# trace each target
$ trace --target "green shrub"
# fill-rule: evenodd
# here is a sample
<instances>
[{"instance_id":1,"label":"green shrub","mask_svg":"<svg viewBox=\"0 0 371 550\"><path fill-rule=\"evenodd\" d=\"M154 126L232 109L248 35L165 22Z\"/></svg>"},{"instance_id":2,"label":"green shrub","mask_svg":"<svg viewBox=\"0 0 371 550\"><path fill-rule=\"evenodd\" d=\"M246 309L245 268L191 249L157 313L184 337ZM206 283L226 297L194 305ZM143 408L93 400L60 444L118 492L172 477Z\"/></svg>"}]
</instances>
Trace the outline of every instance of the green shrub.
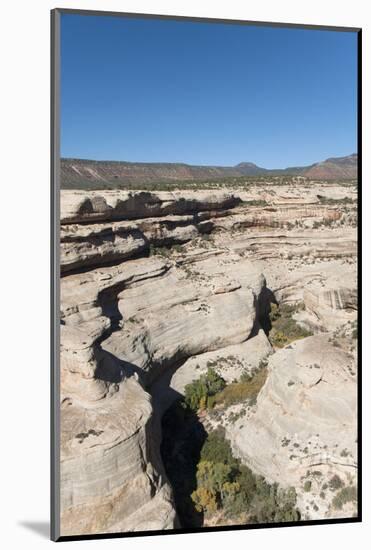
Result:
<instances>
[{"instance_id":1,"label":"green shrub","mask_svg":"<svg viewBox=\"0 0 371 550\"><path fill-rule=\"evenodd\" d=\"M191 493L191 498L194 503L196 510L200 512L207 512L212 513L216 511L218 506L217 504L216 497L215 493L205 487L201 486Z\"/></svg>"},{"instance_id":2,"label":"green shrub","mask_svg":"<svg viewBox=\"0 0 371 550\"><path fill-rule=\"evenodd\" d=\"M336 474L330 480L328 484L330 489L330 490L334 491L339 489L343 487L344 485L344 484L340 477Z\"/></svg>"},{"instance_id":3,"label":"green shrub","mask_svg":"<svg viewBox=\"0 0 371 550\"><path fill-rule=\"evenodd\" d=\"M304 484L304 490L305 492L309 492L310 491L312 486L312 482L310 480L306 480Z\"/></svg>"},{"instance_id":4,"label":"green shrub","mask_svg":"<svg viewBox=\"0 0 371 550\"><path fill-rule=\"evenodd\" d=\"M149 255L151 256L158 255L156 256L166 257L166 258L170 256L171 252L169 248L165 247L159 247L152 244L150 244L149 251Z\"/></svg>"},{"instance_id":5,"label":"green shrub","mask_svg":"<svg viewBox=\"0 0 371 550\"><path fill-rule=\"evenodd\" d=\"M210 367L208 367L207 373L203 375L197 380L185 386L185 404L195 411L201 408L209 407L209 401L210 397L224 389L226 385L225 380Z\"/></svg>"},{"instance_id":6,"label":"green shrub","mask_svg":"<svg viewBox=\"0 0 371 550\"><path fill-rule=\"evenodd\" d=\"M296 506L296 501L297 497L295 489L292 487L286 490L280 489L276 483L270 485L262 478L257 481L255 495L251 505L252 509L252 523L271 523L293 521L300 521L300 513Z\"/></svg>"},{"instance_id":7,"label":"green shrub","mask_svg":"<svg viewBox=\"0 0 371 550\"><path fill-rule=\"evenodd\" d=\"M236 468L238 464L238 460L233 457L230 446L228 442L225 438L223 428L218 430L214 430L209 433L205 441L201 451L200 458L201 461L218 462L229 465L232 467Z\"/></svg>"},{"instance_id":8,"label":"green shrub","mask_svg":"<svg viewBox=\"0 0 371 550\"><path fill-rule=\"evenodd\" d=\"M181 244L174 244L171 246L157 246L152 243L151 243L149 247L149 255L152 256L160 256L165 258L169 258L172 254L174 251L178 253L182 253L183 249Z\"/></svg>"},{"instance_id":9,"label":"green shrub","mask_svg":"<svg viewBox=\"0 0 371 550\"><path fill-rule=\"evenodd\" d=\"M293 315L304 308L304 303L297 303L295 304L283 304L279 306L275 304L271 304L271 310L269 315L272 328L269 334L270 342L276 347L283 347L293 341L299 339L312 335L312 333L298 324L293 317Z\"/></svg>"},{"instance_id":10,"label":"green shrub","mask_svg":"<svg viewBox=\"0 0 371 550\"><path fill-rule=\"evenodd\" d=\"M227 517L241 522L241 517L248 523L295 521L300 520L300 514L296 507L296 492L294 488L284 490L279 488L278 483L270 484L261 476L257 476L246 466L241 464L240 460L233 457L229 442L225 439L223 430L215 430L209 434L201 450L199 462L197 468L197 489L193 492L191 497L197 509L207 514L213 514L217 508Z\"/></svg>"},{"instance_id":11,"label":"green shrub","mask_svg":"<svg viewBox=\"0 0 371 550\"><path fill-rule=\"evenodd\" d=\"M229 464L221 462L205 461L205 460L199 462L197 469L197 479L198 485L205 487L215 494L219 494L222 492L222 488L224 484L231 481L232 477L232 468Z\"/></svg>"},{"instance_id":12,"label":"green shrub","mask_svg":"<svg viewBox=\"0 0 371 550\"><path fill-rule=\"evenodd\" d=\"M357 500L357 490L355 486L348 486L341 489L340 489L333 499L332 503L335 509L342 509L343 505L349 502L356 502Z\"/></svg>"}]
</instances>

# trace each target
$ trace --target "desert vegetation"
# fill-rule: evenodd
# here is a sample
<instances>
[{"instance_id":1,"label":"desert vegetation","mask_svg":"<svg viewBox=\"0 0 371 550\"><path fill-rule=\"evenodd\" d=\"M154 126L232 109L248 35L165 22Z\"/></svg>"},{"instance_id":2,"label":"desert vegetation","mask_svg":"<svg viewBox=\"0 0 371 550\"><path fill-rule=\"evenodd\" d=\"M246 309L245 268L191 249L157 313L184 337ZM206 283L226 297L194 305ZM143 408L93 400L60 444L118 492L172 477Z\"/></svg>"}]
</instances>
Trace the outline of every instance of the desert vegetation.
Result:
<instances>
[{"instance_id":1,"label":"desert vegetation","mask_svg":"<svg viewBox=\"0 0 371 550\"><path fill-rule=\"evenodd\" d=\"M357 488L353 485L341 488L334 497L332 503L335 509L340 510L348 503L353 503L357 501Z\"/></svg>"},{"instance_id":2,"label":"desert vegetation","mask_svg":"<svg viewBox=\"0 0 371 550\"><path fill-rule=\"evenodd\" d=\"M208 433L204 429L199 416L205 410L211 411L215 408L226 408L237 403L253 404L266 379L266 365L262 364L260 368L250 374L244 373L239 380L229 384L209 366L207 372L185 387L184 397L175 403L165 415L163 423L164 437L162 451L166 469L171 478L174 489L179 512L183 523L197 525L201 520L205 526L208 522L265 523L279 521L295 521L301 518L296 506L296 491L292 488L283 491L277 484L270 484L261 476L257 476L238 459L234 457L229 443L222 428L215 429ZM197 444L189 445L188 441L192 436ZM186 476L178 474L184 469L188 470ZM173 451L175 447L179 453L176 458Z\"/></svg>"},{"instance_id":3,"label":"desert vegetation","mask_svg":"<svg viewBox=\"0 0 371 550\"><path fill-rule=\"evenodd\" d=\"M286 521L296 521L300 520L300 514L296 506L296 492L294 488L284 490L279 488L278 484L270 484L261 476L256 476L248 467L241 464L240 460L233 457L230 446L221 429L209 433L202 447L196 475L197 487L191 496L197 510L205 515L205 522L212 521L214 515L219 512L219 522L222 518L233 519L233 523L266 523Z\"/></svg>"},{"instance_id":4,"label":"desert vegetation","mask_svg":"<svg viewBox=\"0 0 371 550\"><path fill-rule=\"evenodd\" d=\"M295 321L294 316L297 312L304 308L304 303L286 304L277 305L273 303L271 306L271 310L269 315L272 327L269 333L270 340L273 345L278 348L284 347L293 341L299 339L312 335L312 333Z\"/></svg>"},{"instance_id":5,"label":"desert vegetation","mask_svg":"<svg viewBox=\"0 0 371 550\"><path fill-rule=\"evenodd\" d=\"M300 520L300 513L296 505L296 492L294 488L282 489L276 483L270 484L261 476L256 475L238 459L233 456L230 445L223 430L219 429L206 433L194 411L182 400L175 403L165 415L163 422L164 437L162 447L162 454L167 472L170 478L174 491L177 509L182 525L192 527L211 524L240 523L268 523Z\"/></svg>"},{"instance_id":6,"label":"desert vegetation","mask_svg":"<svg viewBox=\"0 0 371 550\"><path fill-rule=\"evenodd\" d=\"M250 373L244 372L238 381L237 380L229 384L226 383L222 376L218 375L213 368L208 367L207 373L189 384L185 388L185 404L194 411L207 409L220 408L225 408L237 403L246 401L251 405L255 404L257 396L265 382L267 375L266 363L264 362L259 368Z\"/></svg>"}]
</instances>

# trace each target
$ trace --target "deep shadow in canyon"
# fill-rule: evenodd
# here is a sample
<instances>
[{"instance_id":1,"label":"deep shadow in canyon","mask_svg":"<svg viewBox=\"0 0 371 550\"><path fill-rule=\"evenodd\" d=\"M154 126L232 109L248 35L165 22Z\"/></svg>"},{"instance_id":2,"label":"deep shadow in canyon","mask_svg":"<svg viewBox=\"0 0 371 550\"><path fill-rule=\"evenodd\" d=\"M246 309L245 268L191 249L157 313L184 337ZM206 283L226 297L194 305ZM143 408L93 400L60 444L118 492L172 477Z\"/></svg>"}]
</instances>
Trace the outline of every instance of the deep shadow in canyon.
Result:
<instances>
[{"instance_id":1,"label":"deep shadow in canyon","mask_svg":"<svg viewBox=\"0 0 371 550\"><path fill-rule=\"evenodd\" d=\"M180 398L166 411L162 418L162 433L161 454L166 473L172 488L178 519L182 528L195 528L203 526L203 514L197 511L191 497L192 492L197 488L196 474L202 447L206 439L207 434L197 414L184 406Z\"/></svg>"},{"instance_id":2,"label":"deep shadow in canyon","mask_svg":"<svg viewBox=\"0 0 371 550\"><path fill-rule=\"evenodd\" d=\"M174 401L174 396L167 399L165 392L163 405L172 401L172 405L163 413L161 421L162 440L160 450L165 471L172 488L178 519L181 528L195 528L202 527L204 522L203 513L197 511L191 497L193 491L197 490L197 466L200 460L201 451L208 435L198 415L185 405L182 395L177 393ZM268 337L272 327L270 317L271 305L277 303L274 293L265 285L256 301L256 316L254 325L248 338L255 337L261 327ZM164 389L172 395L174 391L170 386L171 378L174 373L184 362L183 360L177 362L163 374ZM160 403L155 408L161 413L161 407Z\"/></svg>"},{"instance_id":3,"label":"deep shadow in canyon","mask_svg":"<svg viewBox=\"0 0 371 550\"><path fill-rule=\"evenodd\" d=\"M272 325L270 317L271 309L271 305L273 304L277 305L277 301L275 296L272 290L265 285L262 289L257 300L257 315L256 320L267 336L268 336L272 328ZM251 334L250 337L251 337L255 334Z\"/></svg>"}]
</instances>

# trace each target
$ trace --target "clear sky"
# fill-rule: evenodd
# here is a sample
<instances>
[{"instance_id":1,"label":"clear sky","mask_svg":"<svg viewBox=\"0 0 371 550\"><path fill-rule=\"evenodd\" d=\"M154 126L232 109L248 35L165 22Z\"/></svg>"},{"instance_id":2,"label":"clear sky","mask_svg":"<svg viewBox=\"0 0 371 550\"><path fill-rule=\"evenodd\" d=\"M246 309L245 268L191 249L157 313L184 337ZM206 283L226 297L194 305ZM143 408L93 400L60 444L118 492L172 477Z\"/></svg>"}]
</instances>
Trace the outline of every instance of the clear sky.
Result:
<instances>
[{"instance_id":1,"label":"clear sky","mask_svg":"<svg viewBox=\"0 0 371 550\"><path fill-rule=\"evenodd\" d=\"M197 164L233 165L243 161L253 162L267 168L281 168L289 166L310 164L332 156L348 155L356 151L357 36L355 32L320 31L163 20L133 19L63 14L61 26L61 155L65 157L154 162L183 162Z\"/></svg>"}]
</instances>

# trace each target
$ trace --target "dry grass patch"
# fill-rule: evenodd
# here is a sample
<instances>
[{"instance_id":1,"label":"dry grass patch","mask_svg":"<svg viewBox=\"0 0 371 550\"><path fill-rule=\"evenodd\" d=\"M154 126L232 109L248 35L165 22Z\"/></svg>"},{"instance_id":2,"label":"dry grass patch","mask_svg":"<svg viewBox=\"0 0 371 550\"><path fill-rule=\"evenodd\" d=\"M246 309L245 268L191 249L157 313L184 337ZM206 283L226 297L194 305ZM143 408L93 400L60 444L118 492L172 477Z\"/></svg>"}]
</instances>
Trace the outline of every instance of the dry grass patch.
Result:
<instances>
[{"instance_id":1,"label":"dry grass patch","mask_svg":"<svg viewBox=\"0 0 371 550\"><path fill-rule=\"evenodd\" d=\"M208 399L208 408L220 405L227 407L232 405L238 403L248 400L250 405L254 404L258 395L266 380L267 376L267 367L264 366L250 376L243 374L239 381L229 384L220 392Z\"/></svg>"},{"instance_id":2,"label":"dry grass patch","mask_svg":"<svg viewBox=\"0 0 371 550\"><path fill-rule=\"evenodd\" d=\"M283 304L279 306L275 304L271 305L270 319L272 327L269 336L270 341L275 347L282 348L293 341L307 337L312 335L313 333L298 324L293 317L294 314L304 308L304 304L300 303L296 304Z\"/></svg>"}]
</instances>

